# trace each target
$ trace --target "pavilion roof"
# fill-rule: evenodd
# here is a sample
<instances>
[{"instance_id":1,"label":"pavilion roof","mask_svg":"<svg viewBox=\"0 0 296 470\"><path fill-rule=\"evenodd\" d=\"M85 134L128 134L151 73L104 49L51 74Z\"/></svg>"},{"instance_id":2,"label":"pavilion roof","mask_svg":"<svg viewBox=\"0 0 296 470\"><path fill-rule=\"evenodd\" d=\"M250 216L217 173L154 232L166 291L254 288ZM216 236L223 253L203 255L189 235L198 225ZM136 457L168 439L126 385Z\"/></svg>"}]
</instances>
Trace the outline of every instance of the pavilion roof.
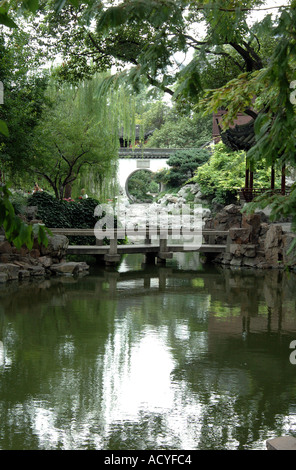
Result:
<instances>
[{"instance_id":1,"label":"pavilion roof","mask_svg":"<svg viewBox=\"0 0 296 470\"><path fill-rule=\"evenodd\" d=\"M224 144L231 148L233 150L243 150L248 151L255 143L255 139L254 122L253 120L245 124L236 125L232 128L230 128L225 131L221 131L221 138Z\"/></svg>"}]
</instances>

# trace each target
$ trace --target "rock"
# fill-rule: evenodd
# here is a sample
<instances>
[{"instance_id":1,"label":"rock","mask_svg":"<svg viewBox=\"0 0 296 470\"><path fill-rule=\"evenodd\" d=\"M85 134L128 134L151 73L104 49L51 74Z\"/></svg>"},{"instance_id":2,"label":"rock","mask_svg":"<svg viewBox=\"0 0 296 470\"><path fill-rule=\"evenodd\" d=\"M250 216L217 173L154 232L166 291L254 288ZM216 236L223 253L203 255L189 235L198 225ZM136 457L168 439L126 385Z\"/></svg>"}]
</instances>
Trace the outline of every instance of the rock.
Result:
<instances>
[{"instance_id":1,"label":"rock","mask_svg":"<svg viewBox=\"0 0 296 470\"><path fill-rule=\"evenodd\" d=\"M242 259L238 258L233 258L230 262L230 266L235 267L240 267L242 264Z\"/></svg>"},{"instance_id":2,"label":"rock","mask_svg":"<svg viewBox=\"0 0 296 470\"><path fill-rule=\"evenodd\" d=\"M80 262L76 263L79 265L79 272L81 272L88 271L89 269L89 265L85 262Z\"/></svg>"},{"instance_id":3,"label":"rock","mask_svg":"<svg viewBox=\"0 0 296 470\"><path fill-rule=\"evenodd\" d=\"M195 203L200 201L202 200L202 196L203 196L201 192L199 191L195 194L194 201Z\"/></svg>"},{"instance_id":4,"label":"rock","mask_svg":"<svg viewBox=\"0 0 296 470\"><path fill-rule=\"evenodd\" d=\"M192 194L198 194L202 195L201 190L200 192L200 187L198 183L194 183L196 184L190 185L191 186L190 190Z\"/></svg>"},{"instance_id":5,"label":"rock","mask_svg":"<svg viewBox=\"0 0 296 470\"><path fill-rule=\"evenodd\" d=\"M282 231L281 226L271 225L266 234L264 242L264 248L265 258L266 262L272 266L278 266L279 262L282 258L282 252L280 248L280 244L282 237Z\"/></svg>"},{"instance_id":6,"label":"rock","mask_svg":"<svg viewBox=\"0 0 296 470\"><path fill-rule=\"evenodd\" d=\"M257 245L247 245L245 251L244 256L250 258L255 258L256 256L256 251L257 253L256 246Z\"/></svg>"},{"instance_id":7,"label":"rock","mask_svg":"<svg viewBox=\"0 0 296 470\"><path fill-rule=\"evenodd\" d=\"M41 266L28 266L28 271L29 269L30 276L44 276L46 274L45 270L46 269Z\"/></svg>"},{"instance_id":8,"label":"rock","mask_svg":"<svg viewBox=\"0 0 296 470\"><path fill-rule=\"evenodd\" d=\"M18 274L19 278L19 279L23 279L29 277L30 277L30 274L29 270L21 269L20 269Z\"/></svg>"},{"instance_id":9,"label":"rock","mask_svg":"<svg viewBox=\"0 0 296 470\"><path fill-rule=\"evenodd\" d=\"M224 211L229 214L240 214L240 209L237 205L233 204L231 204L229 205L224 207Z\"/></svg>"},{"instance_id":10,"label":"rock","mask_svg":"<svg viewBox=\"0 0 296 470\"><path fill-rule=\"evenodd\" d=\"M246 244L240 244L232 243L234 244L230 244L230 254L234 255L236 257L240 257L245 256L250 258L254 258L256 255L256 245Z\"/></svg>"},{"instance_id":11,"label":"rock","mask_svg":"<svg viewBox=\"0 0 296 470\"><path fill-rule=\"evenodd\" d=\"M9 281L10 280L18 279L18 273L20 269L20 267L14 264L10 263L0 263L0 273L3 273L7 275Z\"/></svg>"},{"instance_id":12,"label":"rock","mask_svg":"<svg viewBox=\"0 0 296 470\"><path fill-rule=\"evenodd\" d=\"M177 196L173 196L169 195L168 197L167 195L166 201L170 203L177 203L179 199Z\"/></svg>"},{"instance_id":13,"label":"rock","mask_svg":"<svg viewBox=\"0 0 296 470\"><path fill-rule=\"evenodd\" d=\"M5 254L0 254L0 263L5 263L5 264L10 262L11 260L11 255L7 253L3 253Z\"/></svg>"},{"instance_id":14,"label":"rock","mask_svg":"<svg viewBox=\"0 0 296 470\"><path fill-rule=\"evenodd\" d=\"M7 240L0 242L0 251L1 255L2 253L4 254L11 253L12 251L12 246Z\"/></svg>"},{"instance_id":15,"label":"rock","mask_svg":"<svg viewBox=\"0 0 296 470\"><path fill-rule=\"evenodd\" d=\"M240 211L240 207L235 205L234 203L223 208L222 212L217 213L211 222L207 227L218 230L227 230L231 228L241 228L242 215Z\"/></svg>"},{"instance_id":16,"label":"rock","mask_svg":"<svg viewBox=\"0 0 296 470\"><path fill-rule=\"evenodd\" d=\"M75 262L64 262L57 264L53 264L50 268L51 271L58 274L68 274L72 275L77 274L83 270L82 267L81 263Z\"/></svg>"},{"instance_id":17,"label":"rock","mask_svg":"<svg viewBox=\"0 0 296 470\"><path fill-rule=\"evenodd\" d=\"M27 206L25 209L26 215L28 219L29 220L36 219L36 217L38 210L38 206Z\"/></svg>"},{"instance_id":18,"label":"rock","mask_svg":"<svg viewBox=\"0 0 296 470\"><path fill-rule=\"evenodd\" d=\"M40 251L37 249L32 249L33 250L30 250L29 254L31 255L29 256L35 259L38 259L40 256Z\"/></svg>"},{"instance_id":19,"label":"rock","mask_svg":"<svg viewBox=\"0 0 296 470\"><path fill-rule=\"evenodd\" d=\"M232 259L232 255L229 253L224 253L223 255L219 255L215 258L215 262L218 262L222 264L223 265L229 265Z\"/></svg>"},{"instance_id":20,"label":"rock","mask_svg":"<svg viewBox=\"0 0 296 470\"><path fill-rule=\"evenodd\" d=\"M250 227L248 228L230 228L229 231L229 235L232 241L236 244L245 244L249 243L251 234L251 229Z\"/></svg>"},{"instance_id":21,"label":"rock","mask_svg":"<svg viewBox=\"0 0 296 470\"><path fill-rule=\"evenodd\" d=\"M282 242L283 250L282 248L283 259L283 263L288 266L295 266L296 264L296 244L295 244L294 248L290 251L291 245L293 242L296 243L295 240L296 236L295 234L291 233L287 234L282 235Z\"/></svg>"},{"instance_id":22,"label":"rock","mask_svg":"<svg viewBox=\"0 0 296 470\"><path fill-rule=\"evenodd\" d=\"M265 237L267 232L269 229L269 224L265 222L263 222L262 224L261 222L260 229L260 234L259 232L260 237Z\"/></svg>"},{"instance_id":23,"label":"rock","mask_svg":"<svg viewBox=\"0 0 296 470\"><path fill-rule=\"evenodd\" d=\"M41 256L38 261L40 262L43 267L50 267L53 263L51 258L47 256Z\"/></svg>"},{"instance_id":24,"label":"rock","mask_svg":"<svg viewBox=\"0 0 296 470\"><path fill-rule=\"evenodd\" d=\"M65 256L69 243L69 241L67 237L63 235L56 235L52 236L48 236L48 240L49 240L47 248L42 245L40 248L41 254L43 256L51 255L49 256L53 257L57 257L60 258L64 256Z\"/></svg>"},{"instance_id":25,"label":"rock","mask_svg":"<svg viewBox=\"0 0 296 470\"><path fill-rule=\"evenodd\" d=\"M202 218L209 218L211 215L211 213L210 209L206 208L203 208L202 211Z\"/></svg>"},{"instance_id":26,"label":"rock","mask_svg":"<svg viewBox=\"0 0 296 470\"><path fill-rule=\"evenodd\" d=\"M269 223L269 219L268 215L266 215L264 211L257 209L255 210L255 214L258 214L260 217L262 223L267 223L267 224Z\"/></svg>"},{"instance_id":27,"label":"rock","mask_svg":"<svg viewBox=\"0 0 296 470\"><path fill-rule=\"evenodd\" d=\"M8 274L4 272L0 272L0 283L6 283L8 280Z\"/></svg>"},{"instance_id":28,"label":"rock","mask_svg":"<svg viewBox=\"0 0 296 470\"><path fill-rule=\"evenodd\" d=\"M263 260L262 258L258 257L247 257L247 256L243 258L243 265L247 267L254 268L258 267L262 264Z\"/></svg>"},{"instance_id":29,"label":"rock","mask_svg":"<svg viewBox=\"0 0 296 470\"><path fill-rule=\"evenodd\" d=\"M243 214L242 219L242 228L250 228L250 241L254 243L256 240L257 242L260 233L261 225L261 221L260 214L255 214L247 215Z\"/></svg>"},{"instance_id":30,"label":"rock","mask_svg":"<svg viewBox=\"0 0 296 470\"><path fill-rule=\"evenodd\" d=\"M189 187L188 189L185 185L185 187L183 187L179 190L177 194L178 196L183 198L189 190Z\"/></svg>"},{"instance_id":31,"label":"rock","mask_svg":"<svg viewBox=\"0 0 296 470\"><path fill-rule=\"evenodd\" d=\"M265 250L269 250L271 248L278 247L280 243L282 236L282 230L280 226L275 225L271 225L267 231L264 246L265 246Z\"/></svg>"}]
</instances>

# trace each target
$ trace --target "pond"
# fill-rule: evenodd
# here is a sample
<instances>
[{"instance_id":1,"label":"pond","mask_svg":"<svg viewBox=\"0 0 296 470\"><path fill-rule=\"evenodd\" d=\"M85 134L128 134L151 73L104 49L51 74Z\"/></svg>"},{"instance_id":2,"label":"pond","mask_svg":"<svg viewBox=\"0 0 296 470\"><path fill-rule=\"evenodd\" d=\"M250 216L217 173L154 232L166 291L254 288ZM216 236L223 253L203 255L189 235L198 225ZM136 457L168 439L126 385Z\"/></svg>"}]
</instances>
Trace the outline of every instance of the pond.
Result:
<instances>
[{"instance_id":1,"label":"pond","mask_svg":"<svg viewBox=\"0 0 296 470\"><path fill-rule=\"evenodd\" d=\"M164 266L143 266L141 256L126 256L117 269L92 267L89 275L81 278L60 277L6 285L0 288L0 449L5 450L121 450L162 449L211 450L266 449L266 439L288 434L296 436L296 367L291 360L290 342L296 339L296 274L275 270L232 270L201 264L197 255L177 255Z\"/></svg>"}]
</instances>

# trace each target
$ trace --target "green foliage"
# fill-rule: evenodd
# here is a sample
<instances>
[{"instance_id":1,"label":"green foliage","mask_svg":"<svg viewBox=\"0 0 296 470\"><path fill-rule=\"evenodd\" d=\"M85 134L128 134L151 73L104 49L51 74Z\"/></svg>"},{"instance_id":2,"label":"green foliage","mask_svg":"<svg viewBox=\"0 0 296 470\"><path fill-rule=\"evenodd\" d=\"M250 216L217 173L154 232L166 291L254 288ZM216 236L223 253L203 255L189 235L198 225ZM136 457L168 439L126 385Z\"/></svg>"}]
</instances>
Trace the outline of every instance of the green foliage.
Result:
<instances>
[{"instance_id":1,"label":"green foliage","mask_svg":"<svg viewBox=\"0 0 296 470\"><path fill-rule=\"evenodd\" d=\"M16 215L13 205L10 199L11 193L6 186L2 185L0 188L0 226L3 227L6 239L14 244L18 249L25 245L30 249L33 247L34 237L37 237L39 243L47 247L48 241L46 234L50 232L43 226L38 224L30 225L26 224L21 218Z\"/></svg>"},{"instance_id":2,"label":"green foliage","mask_svg":"<svg viewBox=\"0 0 296 470\"><path fill-rule=\"evenodd\" d=\"M147 140L147 147L158 148L196 148L209 142L212 138L212 119L207 116L202 118L198 115L190 116L180 116L176 109L173 108L160 128L156 129L151 137Z\"/></svg>"},{"instance_id":3,"label":"green foliage","mask_svg":"<svg viewBox=\"0 0 296 470\"><path fill-rule=\"evenodd\" d=\"M147 193L158 193L159 189L158 185L155 181L154 176L150 171L144 170L138 170L132 175L130 177L128 181L128 190L131 196L133 196L137 202L149 202L153 200L153 196Z\"/></svg>"},{"instance_id":4,"label":"green foliage","mask_svg":"<svg viewBox=\"0 0 296 470\"><path fill-rule=\"evenodd\" d=\"M11 180L19 176L23 171L32 157L32 132L37 123L40 118L43 105L45 101L44 94L46 86L47 77L42 77L36 72L36 68L40 62L29 39L29 34L23 31L17 29L7 34L0 32L0 75L4 90L4 103L0 105L0 130L2 130L0 137L1 159L1 168Z\"/></svg>"},{"instance_id":5,"label":"green foliage","mask_svg":"<svg viewBox=\"0 0 296 470\"><path fill-rule=\"evenodd\" d=\"M86 167L90 168L102 177L109 172L112 162L117 158L118 140L117 128L118 116L114 111L116 100L111 107L108 96L97 98L96 91L99 79L94 77L91 81L85 82L76 87L65 85L57 91L54 85L49 88L48 92L52 105L45 108L42 116L42 120L36 128L34 134L34 160L31 165L32 170L43 178L51 187L55 194L56 198L63 199L66 187L76 181L80 172Z\"/></svg>"},{"instance_id":6,"label":"green foliage","mask_svg":"<svg viewBox=\"0 0 296 470\"><path fill-rule=\"evenodd\" d=\"M28 197L23 195L16 192L13 192L10 197L10 200L13 206L16 215L20 215L24 214L25 210L26 205L27 207Z\"/></svg>"},{"instance_id":7,"label":"green foliage","mask_svg":"<svg viewBox=\"0 0 296 470\"><path fill-rule=\"evenodd\" d=\"M86 2L73 14L73 9L65 7L59 17L59 23L53 15L54 1L48 1L49 13L45 18L45 28L53 38L53 47L57 48L65 59L60 71L62 78L72 80L74 75L82 77L93 73L99 69L104 70L106 66L117 65L120 70L112 83L129 80L138 90L141 83L148 83L168 93L181 103L187 105L196 103L209 83L213 84L213 80L205 80L206 76L219 69L219 73L214 88L221 85L241 72L259 70L262 66L261 50L265 55L266 51L261 45L260 36L271 30L266 21L262 29L248 26L248 17L253 9L264 3L260 0L232 1L219 0L215 1L169 0L156 1L127 0L119 2L100 1L100 8L95 8L92 1ZM187 65L178 62L175 53L187 54L189 48L194 49L195 54ZM192 28L192 24L201 24L205 32L201 38L199 28ZM90 27L91 19L96 28ZM91 59L91 68L87 59Z\"/></svg>"},{"instance_id":8,"label":"green foliage","mask_svg":"<svg viewBox=\"0 0 296 470\"><path fill-rule=\"evenodd\" d=\"M296 120L296 108L291 99L291 82L295 79L296 65L296 11L294 2L291 8L283 9L279 18L278 24L272 26L272 36L278 38L268 61L263 69L250 73L243 73L219 89L209 93L206 111L211 112L222 106L227 112L224 119L224 126L229 127L239 111L252 107L257 114L255 122L256 143L249 151L247 155L249 161L256 167L265 161L266 167L274 166L279 169L284 164L295 168L296 164L295 158L296 138L295 132ZM289 195L285 197L265 195L256 200L261 208L263 203L270 204L272 209L271 217L279 218L280 214L286 217L290 210L291 217L296 220L294 209L294 191ZM256 202L249 207L254 209ZM200 105L206 107L206 101Z\"/></svg>"},{"instance_id":9,"label":"green foliage","mask_svg":"<svg viewBox=\"0 0 296 470\"><path fill-rule=\"evenodd\" d=\"M46 226L58 228L93 228L98 219L94 215L94 209L100 203L96 200L91 198L82 199L78 201L74 201L58 200L47 192L44 191L35 193L28 198L28 206L37 206L38 210L37 217L41 219Z\"/></svg>"},{"instance_id":10,"label":"green foliage","mask_svg":"<svg viewBox=\"0 0 296 470\"><path fill-rule=\"evenodd\" d=\"M170 157L167 161L168 164L171 168L168 170L163 170L162 172L158 172L156 180L167 184L171 187L179 187L186 183L190 178L192 178L197 168L205 163L209 159L210 155L209 151L205 149L186 149L181 151L178 151Z\"/></svg>"},{"instance_id":11,"label":"green foliage","mask_svg":"<svg viewBox=\"0 0 296 470\"><path fill-rule=\"evenodd\" d=\"M225 205L235 201L238 189L244 187L245 182L246 154L244 151L236 152L230 151L222 142L214 146L213 152L208 162L198 168L196 174L191 181L199 184L204 195L210 198L213 202ZM257 187L269 188L270 184L270 171L262 163L257 166L254 178L254 185Z\"/></svg>"},{"instance_id":12,"label":"green foliage","mask_svg":"<svg viewBox=\"0 0 296 470\"><path fill-rule=\"evenodd\" d=\"M94 228L98 219L94 215L95 208L99 203L98 201L92 198L82 199L78 201L73 201L59 200L44 191L35 193L28 198L28 206L38 206L37 218L43 221L46 226L52 228ZM94 237L71 237L71 244L94 244L95 242Z\"/></svg>"},{"instance_id":13,"label":"green foliage","mask_svg":"<svg viewBox=\"0 0 296 470\"><path fill-rule=\"evenodd\" d=\"M288 195L274 194L271 190L264 194L257 197L250 203L245 206L243 210L247 213L252 213L258 208L263 209L268 206L269 210L271 211L270 218L271 221L276 221L281 219L282 217L287 218L291 218L292 224L292 230L296 232L296 185L294 184L291 189ZM296 245L296 240L293 244L293 249Z\"/></svg>"},{"instance_id":14,"label":"green foliage","mask_svg":"<svg viewBox=\"0 0 296 470\"><path fill-rule=\"evenodd\" d=\"M145 131L155 130L156 129L160 129L165 123L170 114L170 110L169 106L164 103L163 101L159 100L152 102L148 103L147 104L148 99L147 95L144 98L147 103L144 110L142 111L137 109L138 120L143 127Z\"/></svg>"}]
</instances>

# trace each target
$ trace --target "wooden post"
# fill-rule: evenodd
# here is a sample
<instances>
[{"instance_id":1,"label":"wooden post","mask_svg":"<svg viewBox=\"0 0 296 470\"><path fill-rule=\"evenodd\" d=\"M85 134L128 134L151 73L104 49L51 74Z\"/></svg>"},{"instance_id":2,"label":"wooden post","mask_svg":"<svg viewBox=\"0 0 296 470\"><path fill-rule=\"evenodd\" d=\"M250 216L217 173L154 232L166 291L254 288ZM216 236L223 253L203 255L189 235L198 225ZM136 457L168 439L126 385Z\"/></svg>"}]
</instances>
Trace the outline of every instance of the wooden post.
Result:
<instances>
[{"instance_id":1,"label":"wooden post","mask_svg":"<svg viewBox=\"0 0 296 470\"><path fill-rule=\"evenodd\" d=\"M250 171L250 188L253 189L253 179L254 175L253 171Z\"/></svg>"},{"instance_id":2,"label":"wooden post","mask_svg":"<svg viewBox=\"0 0 296 470\"><path fill-rule=\"evenodd\" d=\"M249 170L250 169L246 168L245 177L245 189L248 189L249 187Z\"/></svg>"},{"instance_id":3,"label":"wooden post","mask_svg":"<svg viewBox=\"0 0 296 470\"><path fill-rule=\"evenodd\" d=\"M281 185L281 194L284 195L285 195L286 191L286 176L285 165L283 165L282 168Z\"/></svg>"},{"instance_id":4,"label":"wooden post","mask_svg":"<svg viewBox=\"0 0 296 470\"><path fill-rule=\"evenodd\" d=\"M275 186L275 171L274 167L272 167L271 172L271 189L274 190Z\"/></svg>"},{"instance_id":5,"label":"wooden post","mask_svg":"<svg viewBox=\"0 0 296 470\"><path fill-rule=\"evenodd\" d=\"M149 233L150 229L149 225L146 225L146 231L145 240L145 244L151 244L151 240L150 235Z\"/></svg>"}]
</instances>

